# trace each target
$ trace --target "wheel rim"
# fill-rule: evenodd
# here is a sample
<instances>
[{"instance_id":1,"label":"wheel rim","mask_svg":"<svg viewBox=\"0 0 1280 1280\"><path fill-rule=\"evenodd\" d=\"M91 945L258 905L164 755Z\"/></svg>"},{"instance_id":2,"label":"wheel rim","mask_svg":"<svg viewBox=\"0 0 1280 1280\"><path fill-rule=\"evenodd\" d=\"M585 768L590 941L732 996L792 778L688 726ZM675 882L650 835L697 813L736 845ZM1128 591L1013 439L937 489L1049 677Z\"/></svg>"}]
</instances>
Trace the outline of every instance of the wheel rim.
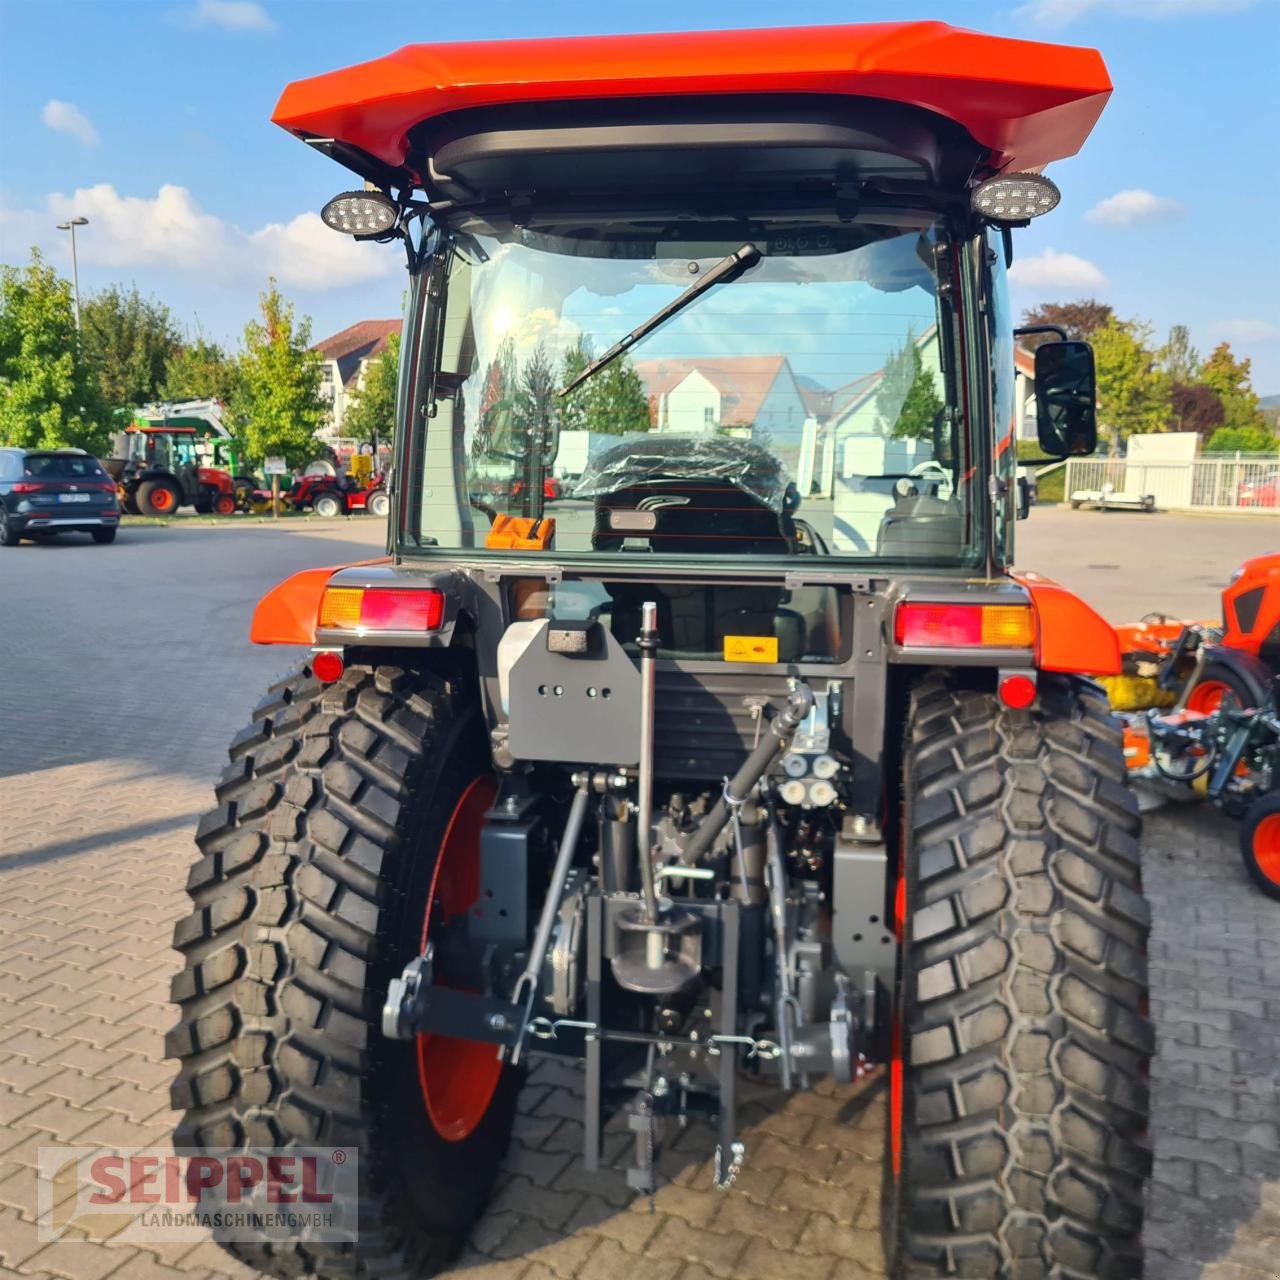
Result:
<instances>
[{"instance_id":1,"label":"wheel rim","mask_svg":"<svg viewBox=\"0 0 1280 1280\"><path fill-rule=\"evenodd\" d=\"M1232 692L1231 687L1223 681L1210 679L1198 683L1191 691L1185 704L1187 710L1208 714L1218 709L1225 695Z\"/></svg>"},{"instance_id":2,"label":"wheel rim","mask_svg":"<svg viewBox=\"0 0 1280 1280\"><path fill-rule=\"evenodd\" d=\"M502 1064L495 1045L425 1033L417 1037L417 1069L422 1095L429 1119L440 1136L453 1143L469 1137L487 1111L502 1072ZM491 807L497 791L495 778L487 774L474 779L462 794L446 827L426 904L421 942L424 951L433 927L470 910L479 896L480 838L484 815Z\"/></svg>"},{"instance_id":3,"label":"wheel rim","mask_svg":"<svg viewBox=\"0 0 1280 1280\"><path fill-rule=\"evenodd\" d=\"M236 509L236 502L233 496L224 495L215 500L215 513L226 516L234 513Z\"/></svg>"},{"instance_id":4,"label":"wheel rim","mask_svg":"<svg viewBox=\"0 0 1280 1280\"><path fill-rule=\"evenodd\" d=\"M161 488L153 491L150 497L150 502L153 508L158 511L167 511L174 506L173 496L168 489Z\"/></svg>"},{"instance_id":5,"label":"wheel rim","mask_svg":"<svg viewBox=\"0 0 1280 1280\"><path fill-rule=\"evenodd\" d=\"M1280 885L1280 814L1271 814L1264 817L1255 828L1253 836L1253 853L1255 863L1262 875L1274 884Z\"/></svg>"},{"instance_id":6,"label":"wheel rim","mask_svg":"<svg viewBox=\"0 0 1280 1280\"><path fill-rule=\"evenodd\" d=\"M891 1052L889 1070L889 1086L891 1169L895 1180L900 1179L902 1167L902 1139L904 1088L904 1067L902 1051L902 1029L900 1016L895 1016L890 1022Z\"/></svg>"}]
</instances>

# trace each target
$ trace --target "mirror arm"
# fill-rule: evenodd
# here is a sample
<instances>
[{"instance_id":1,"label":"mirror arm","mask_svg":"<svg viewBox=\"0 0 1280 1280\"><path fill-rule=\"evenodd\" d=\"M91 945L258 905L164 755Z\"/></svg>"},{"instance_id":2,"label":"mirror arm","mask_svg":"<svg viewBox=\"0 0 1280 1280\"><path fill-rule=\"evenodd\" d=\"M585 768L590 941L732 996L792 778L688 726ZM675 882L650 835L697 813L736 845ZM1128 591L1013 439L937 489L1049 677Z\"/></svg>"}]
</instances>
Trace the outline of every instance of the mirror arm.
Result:
<instances>
[{"instance_id":1,"label":"mirror arm","mask_svg":"<svg viewBox=\"0 0 1280 1280\"><path fill-rule=\"evenodd\" d=\"M1041 333L1051 333L1057 335L1061 341L1070 341L1067 330L1061 326L1051 324L1016 327L1013 331L1014 338Z\"/></svg>"}]
</instances>

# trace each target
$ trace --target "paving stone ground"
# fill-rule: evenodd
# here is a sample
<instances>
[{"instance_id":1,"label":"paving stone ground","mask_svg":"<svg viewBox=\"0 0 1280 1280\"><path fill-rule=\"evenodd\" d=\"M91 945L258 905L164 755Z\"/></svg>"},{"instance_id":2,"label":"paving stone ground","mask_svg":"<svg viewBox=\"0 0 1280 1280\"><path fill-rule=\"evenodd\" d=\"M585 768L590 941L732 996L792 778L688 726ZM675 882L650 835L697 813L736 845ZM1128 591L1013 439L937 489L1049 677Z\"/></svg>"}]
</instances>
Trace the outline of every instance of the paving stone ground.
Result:
<instances>
[{"instance_id":1,"label":"paving stone ground","mask_svg":"<svg viewBox=\"0 0 1280 1280\"><path fill-rule=\"evenodd\" d=\"M248 611L263 588L295 568L359 558L378 531L356 521L287 529L128 530L113 549L73 544L0 553L6 620L0 689L0 1280L14 1275L121 1280L250 1275L210 1243L128 1246L77 1239L40 1243L35 1226L37 1148L52 1142L133 1146L166 1143L172 1122L161 1038L173 1019L165 999L175 960L168 946L192 849L190 835L227 741L258 691L289 657L242 645ZM701 1280L705 1277L816 1280L883 1275L877 1232L884 1117L883 1083L781 1097L758 1091L743 1110L747 1162L731 1194L711 1188L711 1134L695 1125L667 1147L653 1210L624 1191L627 1134L613 1129L605 1144L616 1168L589 1179L582 1173L576 1073L549 1061L533 1071L495 1199L450 1275L475 1280ZM1280 906L1256 893L1244 877L1229 823L1194 807L1162 810L1147 819L1145 876L1155 915L1152 1005L1160 1040L1152 1075L1156 1161L1147 1234L1149 1280L1277 1280L1280 1259Z\"/></svg>"}]
</instances>

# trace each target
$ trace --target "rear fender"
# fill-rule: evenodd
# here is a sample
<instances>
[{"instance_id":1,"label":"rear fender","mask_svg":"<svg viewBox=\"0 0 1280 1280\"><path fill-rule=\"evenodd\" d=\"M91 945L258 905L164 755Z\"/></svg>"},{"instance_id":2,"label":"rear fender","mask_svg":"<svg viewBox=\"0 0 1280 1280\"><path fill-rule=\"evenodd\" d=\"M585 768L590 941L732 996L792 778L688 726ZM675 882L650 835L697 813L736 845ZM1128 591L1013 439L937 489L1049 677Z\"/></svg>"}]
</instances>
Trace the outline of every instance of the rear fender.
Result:
<instances>
[{"instance_id":1,"label":"rear fender","mask_svg":"<svg viewBox=\"0 0 1280 1280\"><path fill-rule=\"evenodd\" d=\"M1104 676L1121 674L1122 666L1119 639L1110 624L1080 598L1050 579L1032 572L1010 572L1010 577L1027 591L1036 615L1037 631L1035 662L1038 669L1045 671Z\"/></svg>"}]
</instances>

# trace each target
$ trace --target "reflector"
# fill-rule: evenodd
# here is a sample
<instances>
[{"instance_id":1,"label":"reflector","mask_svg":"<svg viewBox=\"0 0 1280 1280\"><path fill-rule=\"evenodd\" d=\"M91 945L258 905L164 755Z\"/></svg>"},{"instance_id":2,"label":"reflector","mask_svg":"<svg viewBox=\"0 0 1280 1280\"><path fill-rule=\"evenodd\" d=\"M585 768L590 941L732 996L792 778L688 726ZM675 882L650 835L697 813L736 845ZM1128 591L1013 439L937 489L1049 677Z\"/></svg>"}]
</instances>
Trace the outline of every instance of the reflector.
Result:
<instances>
[{"instance_id":1,"label":"reflector","mask_svg":"<svg viewBox=\"0 0 1280 1280\"><path fill-rule=\"evenodd\" d=\"M1002 224L1020 222L1048 213L1060 202L1060 192L1055 183L1042 175L1034 173L1000 174L983 182L973 189L970 196L972 209L992 222Z\"/></svg>"},{"instance_id":2,"label":"reflector","mask_svg":"<svg viewBox=\"0 0 1280 1280\"><path fill-rule=\"evenodd\" d=\"M321 215L323 221L332 229L356 237L374 237L386 234L394 227L398 214L396 206L388 197L377 191L350 191L341 193L324 205Z\"/></svg>"}]
</instances>

